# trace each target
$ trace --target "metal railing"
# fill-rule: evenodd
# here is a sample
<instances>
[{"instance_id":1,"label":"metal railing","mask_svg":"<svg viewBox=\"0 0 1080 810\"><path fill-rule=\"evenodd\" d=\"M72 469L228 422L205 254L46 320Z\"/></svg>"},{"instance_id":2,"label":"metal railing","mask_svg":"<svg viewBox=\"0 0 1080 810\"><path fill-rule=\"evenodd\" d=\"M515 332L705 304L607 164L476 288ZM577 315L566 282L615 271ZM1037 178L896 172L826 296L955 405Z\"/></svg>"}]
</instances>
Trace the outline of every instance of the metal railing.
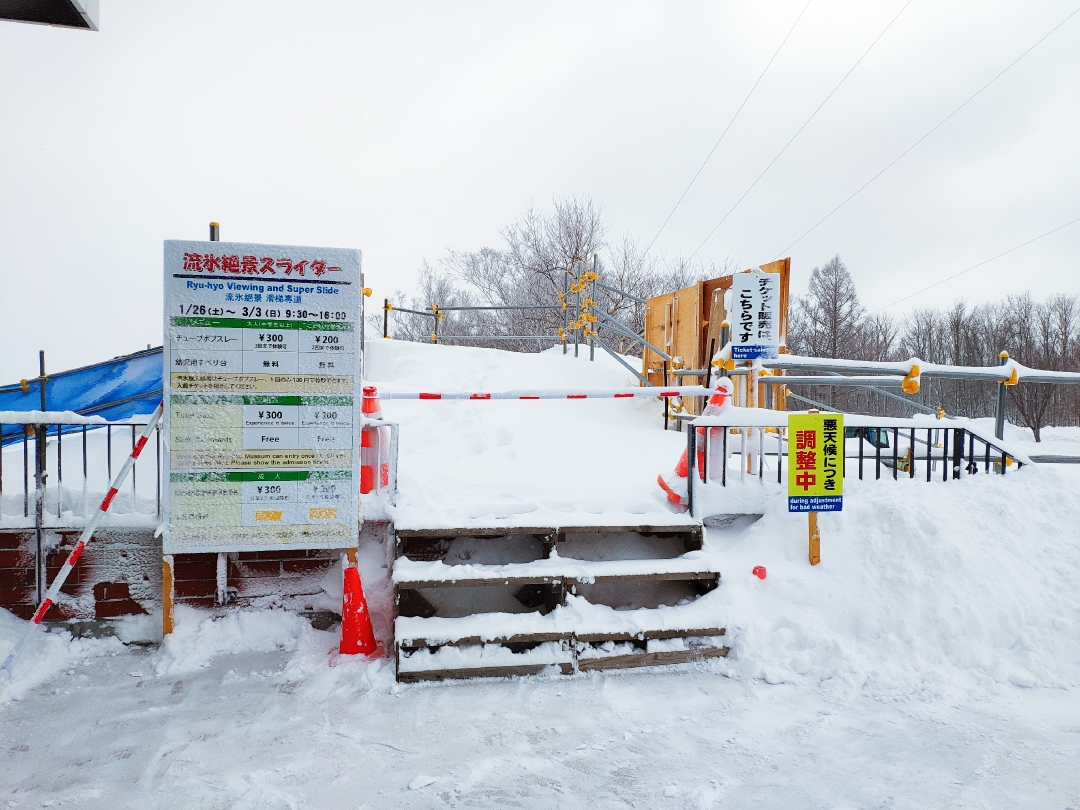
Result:
<instances>
[{"instance_id":1,"label":"metal railing","mask_svg":"<svg viewBox=\"0 0 1080 810\"><path fill-rule=\"evenodd\" d=\"M381 473L376 473L374 477L375 488L373 494L384 497L391 506L396 505L398 488L399 451L400 441L400 424L396 422L365 418L361 427L389 428L390 436L387 457L388 470L387 479L387 486L383 488ZM377 429L374 434L375 442L373 450L374 457L378 459L381 465L382 453L383 431ZM360 498L366 497L362 493Z\"/></svg>"},{"instance_id":2,"label":"metal railing","mask_svg":"<svg viewBox=\"0 0 1080 810\"><path fill-rule=\"evenodd\" d=\"M5 422L3 426L19 425L21 438L9 439L0 455L0 525L27 528L26 521L34 517L34 527L70 529L79 527L96 509L98 497L108 491L114 473L113 453L117 453L116 471L134 448L138 433L147 423L133 421L98 423L88 421L55 421L45 423ZM161 513L161 424L154 431L154 453L142 456L115 504L119 511L126 504L128 514L159 518ZM152 495L139 482L153 480ZM152 511L146 507L148 501L154 505Z\"/></svg>"},{"instance_id":3,"label":"metal railing","mask_svg":"<svg viewBox=\"0 0 1080 810\"><path fill-rule=\"evenodd\" d=\"M885 469L885 477L949 481L980 473L1004 475L1015 462L1017 470L1028 460L1008 450L992 438L986 437L969 425L930 426L910 420L881 418L847 414L845 418L845 450L841 465L843 477L882 479ZM762 411L763 418L755 424L733 424L723 417L699 417L687 431L688 485L689 508L693 515L695 488L712 484L726 487L734 476L740 481L772 479L773 471L768 463L769 455L774 459L776 484L786 481L787 453L786 423L771 419ZM739 460L737 471L733 475L730 462L736 456Z\"/></svg>"},{"instance_id":4,"label":"metal railing","mask_svg":"<svg viewBox=\"0 0 1080 810\"><path fill-rule=\"evenodd\" d=\"M562 292L557 294L558 304L532 305L443 306L437 303L424 310L396 306L384 297L383 314L383 337L388 339L390 328L389 316L393 312L432 318L430 338L432 343L452 341L502 341L525 340L554 341L562 344L564 355L573 344L575 358L582 343L589 346L589 359L594 360L597 346L612 356L647 386L653 385L639 370L635 369L613 350L599 340L599 330L605 326L621 337L640 343L658 353L667 364L672 358L600 308L596 298L597 287L644 305L646 300L599 281L598 268L598 255L594 253L590 270L585 260L578 260L572 269L564 270ZM562 311L562 325L552 334L508 335L502 334L440 335L439 324L445 313L466 311ZM577 315L571 319L571 309Z\"/></svg>"},{"instance_id":5,"label":"metal railing","mask_svg":"<svg viewBox=\"0 0 1080 810\"><path fill-rule=\"evenodd\" d=\"M468 340L528 340L565 341L564 337L558 334L552 335L455 335L439 334L439 324L445 312L462 311L487 311L510 310L517 311L540 310L558 310L562 308L558 305L486 306L442 306L434 303L429 310L418 310L395 306L386 297L383 308L383 338L389 337L389 313L399 312L432 318L431 342L437 344L443 341Z\"/></svg>"},{"instance_id":6,"label":"metal railing","mask_svg":"<svg viewBox=\"0 0 1080 810\"><path fill-rule=\"evenodd\" d=\"M80 529L92 520L102 497L110 488L113 476L113 452L117 452L117 472L133 451L146 422L129 421L106 423L101 418L72 416L63 418L45 411L8 417L0 427L8 427L6 443L0 447L0 528L35 531L35 589L38 604L46 591L46 560L58 531ZM162 500L161 472L162 466L161 423L153 431L154 453L143 453L132 469L130 478L110 504L110 518L114 525L148 527L160 523ZM11 427L19 428L13 439ZM152 486L145 484L150 477Z\"/></svg>"}]
</instances>

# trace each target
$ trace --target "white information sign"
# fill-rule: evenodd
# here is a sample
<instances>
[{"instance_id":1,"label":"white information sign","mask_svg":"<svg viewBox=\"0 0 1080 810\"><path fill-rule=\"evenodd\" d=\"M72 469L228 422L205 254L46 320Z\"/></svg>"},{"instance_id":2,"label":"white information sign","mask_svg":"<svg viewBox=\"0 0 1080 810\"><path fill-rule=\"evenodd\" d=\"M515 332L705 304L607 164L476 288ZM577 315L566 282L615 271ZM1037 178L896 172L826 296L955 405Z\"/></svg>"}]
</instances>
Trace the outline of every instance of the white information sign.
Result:
<instances>
[{"instance_id":1,"label":"white information sign","mask_svg":"<svg viewBox=\"0 0 1080 810\"><path fill-rule=\"evenodd\" d=\"M164 469L163 504L165 553L351 547L358 541L361 298L360 251L354 250L220 242L166 241L164 247Z\"/></svg>"},{"instance_id":2,"label":"white information sign","mask_svg":"<svg viewBox=\"0 0 1080 810\"><path fill-rule=\"evenodd\" d=\"M731 359L740 360L776 357L780 340L779 321L780 275L756 271L734 274L732 283L730 315L731 329Z\"/></svg>"}]
</instances>

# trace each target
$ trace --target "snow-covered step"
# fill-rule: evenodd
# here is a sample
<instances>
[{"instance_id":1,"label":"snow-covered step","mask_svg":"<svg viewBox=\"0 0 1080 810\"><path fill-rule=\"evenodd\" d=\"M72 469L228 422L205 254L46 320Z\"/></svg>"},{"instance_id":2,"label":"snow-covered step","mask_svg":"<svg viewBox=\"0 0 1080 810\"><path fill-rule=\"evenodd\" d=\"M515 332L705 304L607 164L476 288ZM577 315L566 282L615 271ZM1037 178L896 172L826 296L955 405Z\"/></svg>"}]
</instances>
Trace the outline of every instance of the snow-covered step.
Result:
<instances>
[{"instance_id":1,"label":"snow-covered step","mask_svg":"<svg viewBox=\"0 0 1080 810\"><path fill-rule=\"evenodd\" d=\"M708 599L680 606L622 611L590 603L582 597L567 596L567 603L544 615L537 612L522 614L491 613L455 618L398 617L395 626L401 680L438 678L489 677L517 674L531 674L555 663L564 672L674 664L727 656L726 629L716 625ZM442 652L449 647L459 652Z\"/></svg>"},{"instance_id":2,"label":"snow-covered step","mask_svg":"<svg viewBox=\"0 0 1080 810\"><path fill-rule=\"evenodd\" d=\"M721 575L717 561L711 554L695 551L670 559L584 561L554 556L526 563L513 563L502 565L445 564L441 561L423 562L401 557L394 563L393 582L397 588L417 589L462 586L501 585L514 586L561 583L569 587L575 584L598 584L614 582L681 580L715 580Z\"/></svg>"},{"instance_id":3,"label":"snow-covered step","mask_svg":"<svg viewBox=\"0 0 1080 810\"><path fill-rule=\"evenodd\" d=\"M477 614L456 618L430 617L398 617L395 622L395 637L399 647L434 647L448 644L463 645L490 643L506 644L570 640L579 619L577 615L562 608L557 608L546 615L536 612L516 614L500 613Z\"/></svg>"},{"instance_id":4,"label":"snow-covered step","mask_svg":"<svg viewBox=\"0 0 1080 810\"><path fill-rule=\"evenodd\" d=\"M726 655L724 632L705 597L718 586L721 574L717 553L705 544L701 523L573 526L437 526L398 529L392 577L396 601L395 634L399 681L532 674L552 667L559 672L685 662Z\"/></svg>"},{"instance_id":5,"label":"snow-covered step","mask_svg":"<svg viewBox=\"0 0 1080 810\"><path fill-rule=\"evenodd\" d=\"M606 669L630 668L688 663L696 661L727 656L729 648L723 645L722 635L710 636L688 635L674 638L656 639L640 642L618 642L609 641L599 644L575 644L575 658L577 669L582 672Z\"/></svg>"},{"instance_id":6,"label":"snow-covered step","mask_svg":"<svg viewBox=\"0 0 1080 810\"><path fill-rule=\"evenodd\" d=\"M397 679L402 682L485 677L501 677L538 674L550 668L562 674L571 674L574 670L574 653L567 641L553 641L532 646L528 649L518 650L498 644L485 644L441 647L434 649L398 650Z\"/></svg>"}]
</instances>

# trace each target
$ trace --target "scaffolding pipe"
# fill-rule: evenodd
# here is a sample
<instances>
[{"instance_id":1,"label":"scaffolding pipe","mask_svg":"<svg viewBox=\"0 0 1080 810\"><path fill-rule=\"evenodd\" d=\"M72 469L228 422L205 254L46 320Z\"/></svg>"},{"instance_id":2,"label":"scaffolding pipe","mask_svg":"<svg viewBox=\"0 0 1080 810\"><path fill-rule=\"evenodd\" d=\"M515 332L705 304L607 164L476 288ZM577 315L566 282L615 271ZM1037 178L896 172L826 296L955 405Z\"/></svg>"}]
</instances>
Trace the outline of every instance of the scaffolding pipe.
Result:
<instances>
[{"instance_id":1,"label":"scaffolding pipe","mask_svg":"<svg viewBox=\"0 0 1080 810\"><path fill-rule=\"evenodd\" d=\"M672 357L646 340L642 336L635 333L620 322L598 309L597 315L607 321L610 326L625 336L635 340L641 343L656 353L663 359L670 362Z\"/></svg>"}]
</instances>

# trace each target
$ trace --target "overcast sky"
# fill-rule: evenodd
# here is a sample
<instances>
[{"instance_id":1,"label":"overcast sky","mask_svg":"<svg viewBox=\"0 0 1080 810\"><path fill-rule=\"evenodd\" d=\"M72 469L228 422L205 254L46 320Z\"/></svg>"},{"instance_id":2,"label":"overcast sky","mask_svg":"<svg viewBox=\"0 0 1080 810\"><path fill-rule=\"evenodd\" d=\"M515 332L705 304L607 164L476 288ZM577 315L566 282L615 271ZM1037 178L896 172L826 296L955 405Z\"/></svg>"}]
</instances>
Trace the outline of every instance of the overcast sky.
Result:
<instances>
[{"instance_id":1,"label":"overcast sky","mask_svg":"<svg viewBox=\"0 0 1080 810\"><path fill-rule=\"evenodd\" d=\"M54 371L161 344L162 240L206 238L208 221L219 220L224 240L361 248L374 300L411 287L421 260L435 261L447 250L499 244L499 231L530 206L549 209L552 199L586 194L603 207L612 239L627 233L648 244L806 3L557 3L159 2L103 0L98 33L0 22L0 384L36 374L39 347ZM791 248L795 291L805 289L810 270L838 252L851 269L865 304L874 310L1080 216L1080 14L1076 15L816 231ZM1077 8L1069 2L947 3L914 0L797 139L697 255L750 267L770 260ZM814 0L652 250L668 257L692 252L906 3ZM916 306L965 298L973 303L1017 291L1080 293L1079 223L888 310L899 315Z\"/></svg>"}]
</instances>

